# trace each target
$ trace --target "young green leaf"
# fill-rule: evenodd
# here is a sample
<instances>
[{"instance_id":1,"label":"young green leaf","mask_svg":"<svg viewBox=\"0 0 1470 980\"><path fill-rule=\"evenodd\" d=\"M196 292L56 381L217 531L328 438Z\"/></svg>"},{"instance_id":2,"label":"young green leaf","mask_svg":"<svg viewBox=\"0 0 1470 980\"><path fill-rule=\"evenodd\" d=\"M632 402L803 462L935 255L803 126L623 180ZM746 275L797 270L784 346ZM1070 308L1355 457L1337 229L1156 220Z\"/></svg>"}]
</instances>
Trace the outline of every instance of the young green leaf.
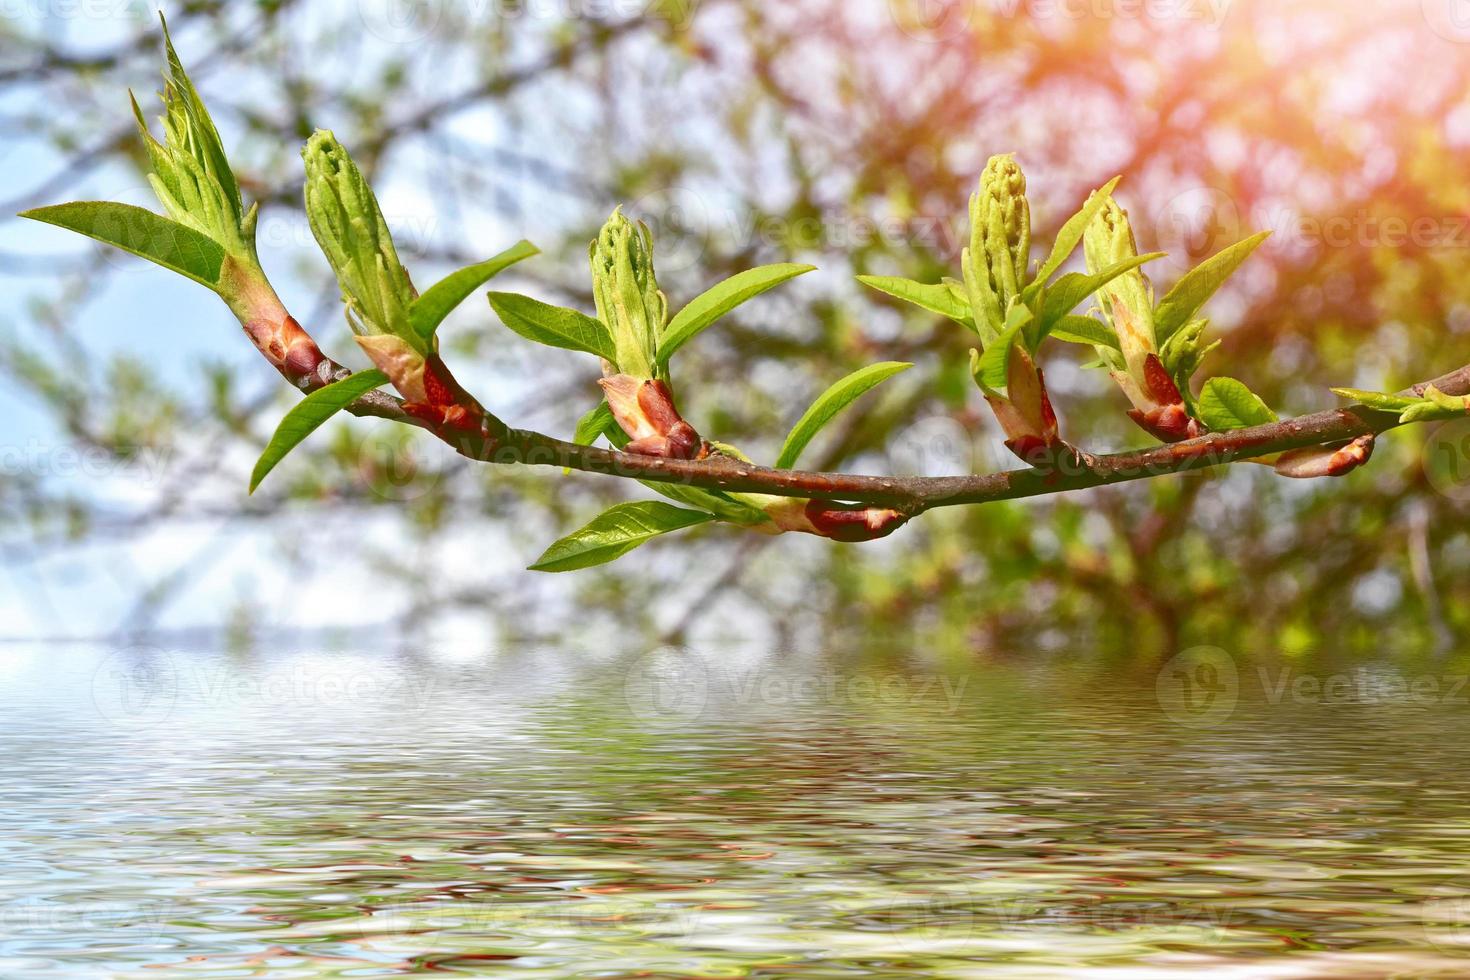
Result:
<instances>
[{"instance_id":1,"label":"young green leaf","mask_svg":"<svg viewBox=\"0 0 1470 980\"><path fill-rule=\"evenodd\" d=\"M22 211L19 216L63 227L147 259L211 288L217 287L226 252L221 245L193 229L139 207L119 203L82 201Z\"/></svg>"},{"instance_id":2,"label":"young green leaf","mask_svg":"<svg viewBox=\"0 0 1470 980\"><path fill-rule=\"evenodd\" d=\"M365 394L387 383L388 376L377 370L368 370L350 376L309 394L294 406L282 420L256 464L252 473L249 490L252 494L267 475L288 453L335 414Z\"/></svg>"},{"instance_id":3,"label":"young green leaf","mask_svg":"<svg viewBox=\"0 0 1470 980\"><path fill-rule=\"evenodd\" d=\"M1343 398L1360 403L1371 409L1398 414L1421 402L1419 398L1348 388L1332 388L1333 392Z\"/></svg>"},{"instance_id":4,"label":"young green leaf","mask_svg":"<svg viewBox=\"0 0 1470 980\"><path fill-rule=\"evenodd\" d=\"M1208 320L1192 320L1174 333L1160 348L1159 356L1168 374L1180 392L1192 415L1197 407L1192 395L1192 380L1206 357L1221 346L1221 341L1206 342L1205 335L1209 325Z\"/></svg>"},{"instance_id":5,"label":"young green leaf","mask_svg":"<svg viewBox=\"0 0 1470 980\"><path fill-rule=\"evenodd\" d=\"M1121 350L1119 339L1108 326L1091 317L1076 315L1068 315L1060 318L1049 332L1049 336L1065 342L1110 348L1114 350Z\"/></svg>"},{"instance_id":6,"label":"young green leaf","mask_svg":"<svg viewBox=\"0 0 1470 980\"><path fill-rule=\"evenodd\" d=\"M702 331L745 302L789 280L814 270L815 266L786 263L759 267L742 272L712 287L683 308L667 326L657 343L657 363L666 368L673 353Z\"/></svg>"},{"instance_id":7,"label":"young green leaf","mask_svg":"<svg viewBox=\"0 0 1470 980\"><path fill-rule=\"evenodd\" d=\"M1007 381L1010 351L1023 330L1033 319L1028 308L1018 305L1010 311L1005 329L995 342L988 346L974 363L972 372L983 390L990 392L1005 389Z\"/></svg>"},{"instance_id":8,"label":"young green leaf","mask_svg":"<svg viewBox=\"0 0 1470 980\"><path fill-rule=\"evenodd\" d=\"M1067 221L1059 231L1051 254L1038 270L1033 283L1045 283L1060 269L1082 241L1087 227L1106 204L1122 177L1116 177L1101 188L1093 192L1080 210Z\"/></svg>"},{"instance_id":9,"label":"young green leaf","mask_svg":"<svg viewBox=\"0 0 1470 980\"><path fill-rule=\"evenodd\" d=\"M477 288L510 266L538 254L540 249L524 239L511 248L484 262L461 269L445 277L412 302L409 309L409 321L416 333L426 340L431 340L440 323Z\"/></svg>"},{"instance_id":10,"label":"young green leaf","mask_svg":"<svg viewBox=\"0 0 1470 980\"><path fill-rule=\"evenodd\" d=\"M709 491L680 484L649 481L639 481L647 488L669 499L709 512L719 520L743 526L755 526L766 522L769 518L764 512L734 499L720 491Z\"/></svg>"},{"instance_id":11,"label":"young green leaf","mask_svg":"<svg viewBox=\"0 0 1470 980\"><path fill-rule=\"evenodd\" d=\"M608 403L604 400L583 416L576 425L573 441L579 445L590 446L595 444L598 438L611 429L617 429L617 424Z\"/></svg>"},{"instance_id":12,"label":"young green leaf","mask_svg":"<svg viewBox=\"0 0 1470 980\"><path fill-rule=\"evenodd\" d=\"M530 340L553 347L590 353L610 361L615 361L616 352L612 338L604 324L573 309L554 306L517 294L492 291L489 295L490 304L504 324L514 332Z\"/></svg>"},{"instance_id":13,"label":"young green leaf","mask_svg":"<svg viewBox=\"0 0 1470 980\"><path fill-rule=\"evenodd\" d=\"M1088 297L1120 276L1147 263L1163 257L1165 253L1158 252L1129 258L1119 262L1095 274L1071 273L1063 276L1048 288L1043 306L1042 323L1055 323L1071 312Z\"/></svg>"},{"instance_id":14,"label":"young green leaf","mask_svg":"<svg viewBox=\"0 0 1470 980\"><path fill-rule=\"evenodd\" d=\"M1212 378L1205 384L1198 402L1201 419L1209 428L1218 431L1244 428L1271 423L1278 420L1277 414L1241 382L1227 377Z\"/></svg>"},{"instance_id":15,"label":"young green leaf","mask_svg":"<svg viewBox=\"0 0 1470 980\"><path fill-rule=\"evenodd\" d=\"M970 329L975 330L969 302L962 287L957 288L949 283L923 284L907 278L870 276L857 276L858 282L925 310L948 318Z\"/></svg>"},{"instance_id":16,"label":"young green leaf","mask_svg":"<svg viewBox=\"0 0 1470 980\"><path fill-rule=\"evenodd\" d=\"M713 521L713 515L679 508L657 501L641 501L614 506L577 531L553 544L529 569L546 572L567 572L591 567L613 561L659 535Z\"/></svg>"},{"instance_id":17,"label":"young green leaf","mask_svg":"<svg viewBox=\"0 0 1470 980\"><path fill-rule=\"evenodd\" d=\"M1271 232L1261 232L1223 250L1201 264L1181 278L1158 305L1155 316L1155 331L1157 342L1162 344L1177 330L1188 322L1238 269L1251 254L1270 236Z\"/></svg>"},{"instance_id":18,"label":"young green leaf","mask_svg":"<svg viewBox=\"0 0 1470 980\"><path fill-rule=\"evenodd\" d=\"M234 224L237 228L244 217L243 203L238 183L229 164L218 132L202 100L185 71L172 43L166 21L160 12L169 69L166 97L171 115L178 115L178 121L174 126L181 138L186 131L188 138L176 141L181 148L187 146L204 170L220 188L222 200L231 211Z\"/></svg>"},{"instance_id":19,"label":"young green leaf","mask_svg":"<svg viewBox=\"0 0 1470 980\"><path fill-rule=\"evenodd\" d=\"M1423 421L1438 421L1461 418L1470 413L1470 397L1448 395L1433 385L1428 385L1424 392L1424 396L1405 409L1399 420L1405 424Z\"/></svg>"},{"instance_id":20,"label":"young green leaf","mask_svg":"<svg viewBox=\"0 0 1470 980\"><path fill-rule=\"evenodd\" d=\"M910 368L913 364L898 362L884 362L859 369L835 383L815 400L788 435L775 465L779 469L789 469L793 467L808 444L834 417L858 398L887 379Z\"/></svg>"}]
</instances>

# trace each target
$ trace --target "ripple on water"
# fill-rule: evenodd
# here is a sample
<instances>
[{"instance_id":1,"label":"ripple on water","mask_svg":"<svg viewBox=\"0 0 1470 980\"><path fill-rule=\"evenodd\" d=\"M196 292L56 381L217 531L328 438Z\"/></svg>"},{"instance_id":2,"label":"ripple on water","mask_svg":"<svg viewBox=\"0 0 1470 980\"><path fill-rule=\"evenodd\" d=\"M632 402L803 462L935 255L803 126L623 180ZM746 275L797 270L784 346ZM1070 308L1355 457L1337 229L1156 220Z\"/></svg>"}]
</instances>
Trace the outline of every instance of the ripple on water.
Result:
<instances>
[{"instance_id":1,"label":"ripple on water","mask_svg":"<svg viewBox=\"0 0 1470 980\"><path fill-rule=\"evenodd\" d=\"M940 672L836 666L808 659L651 665L646 657L570 666L564 650L453 664L393 655L130 653L69 649L17 653L0 695L0 976L159 976L160 969L221 976L375 976L431 969L475 973L718 976L1176 976L1206 968L1243 977L1461 975L1470 945L1470 795L1459 760L1470 722L1459 704L1273 701L1244 680L1229 719L1206 726L1179 722L1179 704L1160 702L1154 682L1086 666L977 666Z\"/></svg>"}]
</instances>

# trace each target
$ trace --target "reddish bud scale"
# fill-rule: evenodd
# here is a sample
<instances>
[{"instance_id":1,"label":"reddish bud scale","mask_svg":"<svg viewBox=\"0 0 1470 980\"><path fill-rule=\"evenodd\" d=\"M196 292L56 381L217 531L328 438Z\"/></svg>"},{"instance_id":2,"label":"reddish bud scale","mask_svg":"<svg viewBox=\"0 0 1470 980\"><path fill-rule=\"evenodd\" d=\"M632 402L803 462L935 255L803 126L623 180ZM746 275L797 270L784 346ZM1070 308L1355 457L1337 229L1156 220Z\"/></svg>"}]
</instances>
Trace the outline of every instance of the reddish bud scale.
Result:
<instances>
[{"instance_id":1,"label":"reddish bud scale","mask_svg":"<svg viewBox=\"0 0 1470 980\"><path fill-rule=\"evenodd\" d=\"M1160 405L1174 405L1183 403L1182 395L1157 355L1151 353L1146 356L1144 369L1145 379L1150 394Z\"/></svg>"},{"instance_id":2,"label":"reddish bud scale","mask_svg":"<svg viewBox=\"0 0 1470 980\"><path fill-rule=\"evenodd\" d=\"M615 419L631 440L624 448L628 453L674 459L694 460L707 457L709 449L696 430L680 416L668 387L662 380L640 380L627 375L617 375L600 381Z\"/></svg>"},{"instance_id":3,"label":"reddish bud scale","mask_svg":"<svg viewBox=\"0 0 1470 980\"><path fill-rule=\"evenodd\" d=\"M1147 409L1133 409L1128 412L1129 417L1141 428L1162 442L1171 443L1198 437L1206 433L1206 429L1189 414L1180 390L1168 373L1159 357L1151 352L1144 361L1143 393L1155 404Z\"/></svg>"},{"instance_id":4,"label":"reddish bud scale","mask_svg":"<svg viewBox=\"0 0 1470 980\"><path fill-rule=\"evenodd\" d=\"M1045 384L1044 371L1037 367L1037 376L1040 390L1043 430L1050 440L1057 440L1059 432L1058 419L1049 397L1049 393Z\"/></svg>"},{"instance_id":5,"label":"reddish bud scale","mask_svg":"<svg viewBox=\"0 0 1470 980\"><path fill-rule=\"evenodd\" d=\"M1008 391L1006 399L987 394L987 400L1008 437L1005 446L1029 465L1040 468L1054 466L1060 454L1071 450L1060 437L1057 417L1045 385L1044 373L1020 345L1012 349L1008 365Z\"/></svg>"},{"instance_id":6,"label":"reddish bud scale","mask_svg":"<svg viewBox=\"0 0 1470 980\"><path fill-rule=\"evenodd\" d=\"M425 359L423 376L426 403L405 403L404 408L408 413L426 422L435 429L456 432L475 432L480 429L484 411L459 385L438 354L431 354Z\"/></svg>"}]
</instances>

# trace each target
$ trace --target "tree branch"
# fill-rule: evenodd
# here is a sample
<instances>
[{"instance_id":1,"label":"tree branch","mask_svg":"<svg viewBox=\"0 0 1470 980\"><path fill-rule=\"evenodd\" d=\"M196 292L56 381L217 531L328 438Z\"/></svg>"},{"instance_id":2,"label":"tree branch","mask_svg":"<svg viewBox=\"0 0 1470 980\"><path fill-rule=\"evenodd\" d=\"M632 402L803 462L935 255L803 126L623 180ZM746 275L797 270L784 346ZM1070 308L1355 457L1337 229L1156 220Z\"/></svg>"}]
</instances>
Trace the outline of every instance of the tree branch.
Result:
<instances>
[{"instance_id":1,"label":"tree branch","mask_svg":"<svg viewBox=\"0 0 1470 980\"><path fill-rule=\"evenodd\" d=\"M490 464L550 466L623 478L683 485L702 489L867 504L894 508L909 518L932 509L1046 495L1189 472L1298 449L1334 445L1367 435L1377 435L1400 426L1397 416L1359 405L1248 428L1214 433L1191 440L1140 450L1059 462L1052 470L1031 468L981 475L946 477L891 477L771 469L723 457L687 460L642 456L572 443L545 434L510 428L465 394L465 407L483 421L477 433L437 426L405 411L399 398L375 391L348 408L355 415L382 418L426 428L465 457ZM306 392L347 376L347 370L316 351L320 359L310 372L294 376L277 363L285 377ZM1470 395L1470 365L1405 392L1420 395L1431 384L1449 395Z\"/></svg>"}]
</instances>

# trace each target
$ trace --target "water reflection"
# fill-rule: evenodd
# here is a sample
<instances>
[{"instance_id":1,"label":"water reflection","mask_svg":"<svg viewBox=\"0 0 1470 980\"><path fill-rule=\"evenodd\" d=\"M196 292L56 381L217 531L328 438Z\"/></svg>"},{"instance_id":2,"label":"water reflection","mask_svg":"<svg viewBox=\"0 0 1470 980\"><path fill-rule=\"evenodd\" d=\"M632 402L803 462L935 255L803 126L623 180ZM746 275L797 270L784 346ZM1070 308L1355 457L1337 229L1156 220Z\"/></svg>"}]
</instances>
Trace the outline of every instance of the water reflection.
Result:
<instances>
[{"instance_id":1,"label":"water reflection","mask_svg":"<svg viewBox=\"0 0 1470 980\"><path fill-rule=\"evenodd\" d=\"M556 976L1053 976L1090 970L1171 977L1224 963L1248 976L1463 975L1470 932L1470 799L1461 757L1470 724L1456 671L1242 666L1223 651L1200 650L1166 666L836 664L819 656L671 649L600 659L579 651L529 651L461 661L395 654L297 652L255 657L172 650L5 650L1 680L0 975L159 976L159 970L234 976L368 976L428 970Z\"/></svg>"}]
</instances>

